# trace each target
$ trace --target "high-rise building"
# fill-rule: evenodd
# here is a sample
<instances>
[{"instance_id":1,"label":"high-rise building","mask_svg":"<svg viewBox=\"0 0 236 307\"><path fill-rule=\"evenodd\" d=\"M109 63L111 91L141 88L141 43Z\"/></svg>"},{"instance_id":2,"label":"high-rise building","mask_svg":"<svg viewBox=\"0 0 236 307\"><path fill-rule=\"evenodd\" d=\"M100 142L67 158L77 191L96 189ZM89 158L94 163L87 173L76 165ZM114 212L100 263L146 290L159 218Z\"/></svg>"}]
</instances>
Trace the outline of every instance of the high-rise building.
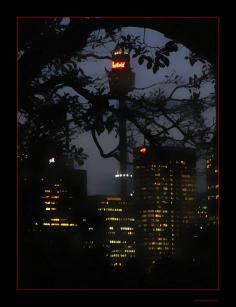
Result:
<instances>
[{"instance_id":1,"label":"high-rise building","mask_svg":"<svg viewBox=\"0 0 236 307\"><path fill-rule=\"evenodd\" d=\"M207 226L208 224L208 207L207 202L208 204L207 197L207 193L203 192L205 193L199 193L197 194L196 207L196 224L199 226Z\"/></svg>"},{"instance_id":2,"label":"high-rise building","mask_svg":"<svg viewBox=\"0 0 236 307\"><path fill-rule=\"evenodd\" d=\"M178 246L178 238L181 232L191 224L194 218L194 206L196 190L195 165L196 161L195 155L193 151L189 149L168 147L156 149L149 147L138 147L134 155L134 197L137 208L137 254L150 264L167 257L171 257L176 254L176 249Z\"/></svg>"},{"instance_id":3,"label":"high-rise building","mask_svg":"<svg viewBox=\"0 0 236 307\"><path fill-rule=\"evenodd\" d=\"M126 195L126 199L129 199L129 196L132 196L133 192L133 176L130 170L125 173L121 173L117 171L117 173L115 175L115 179L118 185L121 186L122 182L123 181L126 185L126 190L127 194Z\"/></svg>"},{"instance_id":4,"label":"high-rise building","mask_svg":"<svg viewBox=\"0 0 236 307\"><path fill-rule=\"evenodd\" d=\"M90 206L96 203L98 219L99 221L96 226L97 240L98 240L96 245L99 245L103 248L106 259L107 258L110 265L116 267L123 266L130 262L135 256L135 219L132 213L131 207L127 200L123 200L120 196L90 196L89 199Z\"/></svg>"},{"instance_id":5,"label":"high-rise building","mask_svg":"<svg viewBox=\"0 0 236 307\"><path fill-rule=\"evenodd\" d=\"M86 197L87 193L87 185L86 170L77 170L65 165L63 158L56 158L52 156L47 159L46 165L37 173L32 173L31 168L24 167L21 171L20 209L22 213L23 220L21 221L23 226L27 230L31 229L36 230L71 230L78 227L78 216L80 204ZM24 217L24 213L28 211L27 217ZM26 222L24 226L22 222Z\"/></svg>"},{"instance_id":6,"label":"high-rise building","mask_svg":"<svg viewBox=\"0 0 236 307\"><path fill-rule=\"evenodd\" d=\"M208 216L209 224L213 225L217 225L219 219L218 215L219 197L219 172L217 160L217 157L215 153L210 153L207 158L206 160L207 180L207 189L208 209Z\"/></svg>"}]
</instances>

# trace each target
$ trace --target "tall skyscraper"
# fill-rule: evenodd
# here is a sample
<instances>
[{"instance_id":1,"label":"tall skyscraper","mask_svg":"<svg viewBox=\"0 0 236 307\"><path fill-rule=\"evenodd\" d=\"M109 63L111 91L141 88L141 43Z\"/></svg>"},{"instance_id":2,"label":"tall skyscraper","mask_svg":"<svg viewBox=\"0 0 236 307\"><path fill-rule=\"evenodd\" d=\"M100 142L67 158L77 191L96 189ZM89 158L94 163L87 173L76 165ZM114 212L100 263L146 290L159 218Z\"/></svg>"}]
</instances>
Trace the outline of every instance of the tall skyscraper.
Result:
<instances>
[{"instance_id":1,"label":"tall skyscraper","mask_svg":"<svg viewBox=\"0 0 236 307\"><path fill-rule=\"evenodd\" d=\"M175 256L178 245L178 238L181 232L192 222L194 215L194 205L196 190L195 165L196 161L195 155L193 151L189 149L168 147L156 149L149 147L138 147L134 155L134 197L137 208L137 252L148 264L155 263L160 259Z\"/></svg>"}]
</instances>

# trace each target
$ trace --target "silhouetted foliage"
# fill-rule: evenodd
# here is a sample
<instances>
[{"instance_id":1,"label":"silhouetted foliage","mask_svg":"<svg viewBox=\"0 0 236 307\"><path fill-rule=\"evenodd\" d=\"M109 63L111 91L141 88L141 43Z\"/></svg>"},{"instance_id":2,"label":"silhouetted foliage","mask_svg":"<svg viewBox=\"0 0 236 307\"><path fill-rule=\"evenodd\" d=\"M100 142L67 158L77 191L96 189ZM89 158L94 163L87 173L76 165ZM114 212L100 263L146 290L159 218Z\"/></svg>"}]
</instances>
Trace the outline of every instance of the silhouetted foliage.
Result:
<instances>
[{"instance_id":1,"label":"silhouetted foliage","mask_svg":"<svg viewBox=\"0 0 236 307\"><path fill-rule=\"evenodd\" d=\"M139 65L143 65L155 73L160 69L170 65L170 54L178 51L178 45L172 39L163 46L149 46L139 36L131 35L121 35L121 27L104 26L102 19L94 24L82 19L75 20L71 19L69 24L65 25L61 19L33 21L33 27L30 26L32 21L21 19L20 24L20 51L19 55L20 75L20 114L25 118L20 121L21 147L21 153L29 152L37 144L48 142L57 143L61 153L71 153L80 165L86 156L80 149L70 145L72 140L85 131L90 131L102 157L113 157L119 160L119 145L108 153L104 153L103 149L99 142L98 136L105 131L118 135L118 123L121 116L126 118L130 128L129 139L130 151L135 144L135 133L142 134L149 143L155 146L170 142L181 145L195 147L200 153L208 148L215 128L215 123L206 127L203 113L215 106L215 94L202 97L201 88L204 84L215 80L213 68L208 63L203 66L202 76L198 77L195 75L185 82L177 75L166 76L162 84L173 86L173 91L167 97L161 86L157 86L149 97L138 93L131 93L125 97L127 103L122 113L110 102L113 97L99 77L95 79L85 75L80 63L91 57L99 59L106 59L111 58L110 54L103 56L96 54L96 49L109 42L115 44L116 47L125 47L133 58L137 57ZM174 94L181 89L189 90L189 96L185 99L177 99ZM204 61L193 52L189 59L192 65L198 60ZM181 137L178 141L172 135L173 130L177 130ZM69 94L63 90L67 87L71 88L75 93ZM33 62L34 56L37 61ZM104 27L104 32L100 31Z\"/></svg>"}]
</instances>

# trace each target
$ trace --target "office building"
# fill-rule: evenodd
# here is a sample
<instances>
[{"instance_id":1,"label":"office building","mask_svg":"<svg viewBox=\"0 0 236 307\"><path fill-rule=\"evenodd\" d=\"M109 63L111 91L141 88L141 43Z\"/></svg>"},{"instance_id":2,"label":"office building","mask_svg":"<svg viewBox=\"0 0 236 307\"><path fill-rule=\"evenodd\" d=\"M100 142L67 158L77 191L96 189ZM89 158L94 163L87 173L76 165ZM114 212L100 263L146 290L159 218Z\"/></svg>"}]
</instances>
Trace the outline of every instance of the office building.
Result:
<instances>
[{"instance_id":1,"label":"office building","mask_svg":"<svg viewBox=\"0 0 236 307\"><path fill-rule=\"evenodd\" d=\"M206 161L207 181L207 190L208 210L208 216L209 224L213 225L217 225L219 220L218 212L219 204L219 171L217 159L217 155L214 153L210 153L207 158Z\"/></svg>"},{"instance_id":2,"label":"office building","mask_svg":"<svg viewBox=\"0 0 236 307\"><path fill-rule=\"evenodd\" d=\"M127 264L135 258L135 219L132 213L132 208L128 201L123 199L119 196L111 195L113 196L101 196L90 196L89 199L90 206L95 205L97 208L97 213L98 217L96 229L97 237L97 243L104 251L104 255L107 259L110 265L114 267L119 267L123 266Z\"/></svg>"},{"instance_id":3,"label":"office building","mask_svg":"<svg viewBox=\"0 0 236 307\"><path fill-rule=\"evenodd\" d=\"M195 167L196 159L193 150L182 148L175 148L167 147L154 149L150 147L145 146L137 148L134 157L134 197L137 208L137 254L145 261L150 264L155 263L159 260L165 258L173 257L176 253L180 236L192 223L194 219L194 206L196 195L196 188Z\"/></svg>"}]
</instances>

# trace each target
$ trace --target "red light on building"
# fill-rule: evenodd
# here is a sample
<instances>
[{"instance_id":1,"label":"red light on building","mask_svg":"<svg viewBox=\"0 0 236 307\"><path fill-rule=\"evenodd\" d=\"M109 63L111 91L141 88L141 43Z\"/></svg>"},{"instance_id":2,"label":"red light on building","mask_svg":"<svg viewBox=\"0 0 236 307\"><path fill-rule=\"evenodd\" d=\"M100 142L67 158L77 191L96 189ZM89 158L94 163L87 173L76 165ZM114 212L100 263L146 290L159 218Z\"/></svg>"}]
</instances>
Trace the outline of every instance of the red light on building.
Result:
<instances>
[{"instance_id":1,"label":"red light on building","mask_svg":"<svg viewBox=\"0 0 236 307\"><path fill-rule=\"evenodd\" d=\"M145 154L147 152L147 148L145 147L143 147L139 149L139 152L143 154Z\"/></svg>"},{"instance_id":2,"label":"red light on building","mask_svg":"<svg viewBox=\"0 0 236 307\"><path fill-rule=\"evenodd\" d=\"M117 62L113 61L112 64L112 69L126 68L125 67L125 62Z\"/></svg>"}]
</instances>

